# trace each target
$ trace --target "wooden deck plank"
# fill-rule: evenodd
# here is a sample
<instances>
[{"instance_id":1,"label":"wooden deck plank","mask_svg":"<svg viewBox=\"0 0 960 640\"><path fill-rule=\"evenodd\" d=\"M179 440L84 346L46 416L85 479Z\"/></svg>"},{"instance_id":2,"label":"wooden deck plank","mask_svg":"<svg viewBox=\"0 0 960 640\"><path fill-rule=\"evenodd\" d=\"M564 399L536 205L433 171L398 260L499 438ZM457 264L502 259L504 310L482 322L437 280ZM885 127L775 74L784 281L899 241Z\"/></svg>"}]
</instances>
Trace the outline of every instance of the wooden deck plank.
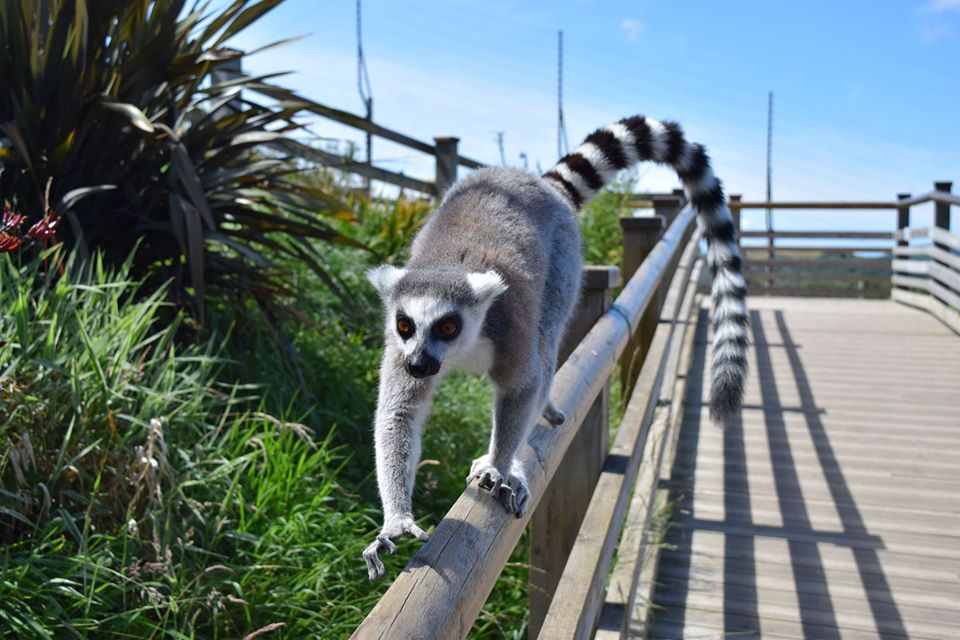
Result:
<instances>
[{"instance_id":1,"label":"wooden deck plank","mask_svg":"<svg viewBox=\"0 0 960 640\"><path fill-rule=\"evenodd\" d=\"M741 419L721 431L709 424L705 397L688 397L671 485L675 499L674 526L668 534L651 610L654 638L730 637L955 638L960 628L960 390L960 339L931 315L887 300L860 300L768 297L751 299L751 367ZM702 358L692 366L690 377L705 375L709 366Z\"/></svg>"}]
</instances>

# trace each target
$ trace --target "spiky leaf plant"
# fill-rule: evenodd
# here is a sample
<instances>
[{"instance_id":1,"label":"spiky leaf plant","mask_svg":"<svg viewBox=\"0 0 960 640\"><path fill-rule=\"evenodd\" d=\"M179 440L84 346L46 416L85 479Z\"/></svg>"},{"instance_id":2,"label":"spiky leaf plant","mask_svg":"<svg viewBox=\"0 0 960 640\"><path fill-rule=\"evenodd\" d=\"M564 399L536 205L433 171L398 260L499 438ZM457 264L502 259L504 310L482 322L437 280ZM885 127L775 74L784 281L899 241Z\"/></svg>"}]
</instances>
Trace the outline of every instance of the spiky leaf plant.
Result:
<instances>
[{"instance_id":1,"label":"spiky leaf plant","mask_svg":"<svg viewBox=\"0 0 960 640\"><path fill-rule=\"evenodd\" d=\"M23 230L45 220L47 236L17 235L17 228L4 228L4 248L26 250L45 247L53 233L85 257L98 248L109 263L121 264L138 242L135 271L173 282L171 289L179 300L192 302L202 320L204 299L210 293L264 304L288 289L277 263L289 259L304 260L329 287L341 293L338 279L326 267L316 241L350 242L325 222L324 217L348 215L347 205L323 187L296 177L310 150L299 141L295 117L310 102L270 81L276 76L228 78L230 74L218 73L246 55L227 46L230 39L279 4L282 0L236 0L215 14L206 3L189 5L183 0L4 0L0 5L0 204L10 204L12 216L24 215Z\"/></svg>"}]
</instances>

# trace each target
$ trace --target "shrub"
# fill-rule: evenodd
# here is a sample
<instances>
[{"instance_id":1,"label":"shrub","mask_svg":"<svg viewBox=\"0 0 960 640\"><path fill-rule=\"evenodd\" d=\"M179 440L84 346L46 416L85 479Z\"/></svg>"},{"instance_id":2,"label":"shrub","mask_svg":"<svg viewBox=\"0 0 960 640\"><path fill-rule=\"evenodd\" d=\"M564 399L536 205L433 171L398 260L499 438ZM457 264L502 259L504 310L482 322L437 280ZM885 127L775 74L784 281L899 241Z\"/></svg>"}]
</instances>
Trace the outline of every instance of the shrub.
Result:
<instances>
[{"instance_id":1,"label":"shrub","mask_svg":"<svg viewBox=\"0 0 960 640\"><path fill-rule=\"evenodd\" d=\"M304 158L314 152L296 140L296 117L310 102L270 82L272 76L227 79L215 73L244 59L244 53L226 47L229 40L282 1L235 0L217 14L204 15L208 5L187 6L186 0L39 0L35 2L12 0L0 4L0 204L7 202L28 227L45 218L53 233L85 257L97 249L109 264L123 263L137 242L135 273L156 273L155 283L171 281L176 300L192 300L202 319L204 298L208 291L233 300L252 299L263 305L289 289L275 259L283 256L304 261L328 287L343 294L336 275L327 269L314 241L350 242L322 218L352 215L345 203L331 191L297 178ZM4 228L0 248L9 250L19 243L18 229ZM42 248L49 237L26 245Z\"/></svg>"},{"instance_id":2,"label":"shrub","mask_svg":"<svg viewBox=\"0 0 960 640\"><path fill-rule=\"evenodd\" d=\"M622 232L618 218L632 215L631 201L634 196L632 192L633 180L623 181L617 181L609 188L602 191L592 200L584 206L578 217L580 224L584 253L585 263L593 265L622 265Z\"/></svg>"}]
</instances>

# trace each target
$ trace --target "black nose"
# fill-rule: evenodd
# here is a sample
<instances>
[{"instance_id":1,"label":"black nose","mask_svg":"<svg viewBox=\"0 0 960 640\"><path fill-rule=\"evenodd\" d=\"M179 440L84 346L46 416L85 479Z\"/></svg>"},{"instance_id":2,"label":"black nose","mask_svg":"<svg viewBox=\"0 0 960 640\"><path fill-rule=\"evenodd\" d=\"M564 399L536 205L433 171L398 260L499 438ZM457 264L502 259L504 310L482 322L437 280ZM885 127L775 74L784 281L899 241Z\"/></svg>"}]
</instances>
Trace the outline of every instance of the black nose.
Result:
<instances>
[{"instance_id":1,"label":"black nose","mask_svg":"<svg viewBox=\"0 0 960 640\"><path fill-rule=\"evenodd\" d=\"M424 354L419 359L411 358L406 360L405 365L406 370L413 376L417 378L422 378L434 375L438 373L440 369L440 361L433 357Z\"/></svg>"}]
</instances>

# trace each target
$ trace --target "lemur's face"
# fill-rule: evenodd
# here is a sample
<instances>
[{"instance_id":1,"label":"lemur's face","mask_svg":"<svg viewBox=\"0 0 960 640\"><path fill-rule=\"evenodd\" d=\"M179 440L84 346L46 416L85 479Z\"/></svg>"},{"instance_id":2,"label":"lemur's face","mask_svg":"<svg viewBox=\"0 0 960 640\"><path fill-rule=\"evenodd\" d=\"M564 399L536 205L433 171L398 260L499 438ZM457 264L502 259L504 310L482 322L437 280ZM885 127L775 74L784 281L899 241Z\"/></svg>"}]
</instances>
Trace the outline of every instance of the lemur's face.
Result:
<instances>
[{"instance_id":1,"label":"lemur's face","mask_svg":"<svg viewBox=\"0 0 960 640\"><path fill-rule=\"evenodd\" d=\"M385 265L369 272L368 277L380 293L386 308L386 337L403 353L405 368L410 375L421 378L438 374L444 362L453 360L469 351L477 343L488 310L494 299L507 289L500 275L491 271L480 273L408 270Z\"/></svg>"}]
</instances>

